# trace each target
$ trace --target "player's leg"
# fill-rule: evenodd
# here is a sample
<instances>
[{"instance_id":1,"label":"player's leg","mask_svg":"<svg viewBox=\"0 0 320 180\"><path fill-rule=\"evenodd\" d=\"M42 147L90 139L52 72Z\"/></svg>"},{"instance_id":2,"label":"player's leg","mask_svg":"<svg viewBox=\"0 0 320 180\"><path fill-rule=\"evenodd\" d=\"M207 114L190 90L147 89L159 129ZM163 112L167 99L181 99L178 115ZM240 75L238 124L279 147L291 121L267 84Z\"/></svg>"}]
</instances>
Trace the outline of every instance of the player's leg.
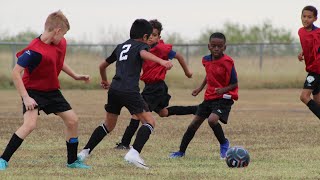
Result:
<instances>
[{"instance_id":1,"label":"player's leg","mask_svg":"<svg viewBox=\"0 0 320 180\"><path fill-rule=\"evenodd\" d=\"M225 138L224 132L222 128L222 127L219 122L218 123L220 117L217 114L213 113L209 116L208 121L209 126L212 128L212 129L216 137L220 144L220 155L221 159L224 159L226 157L226 153L229 147L229 142L227 138Z\"/></svg>"},{"instance_id":2,"label":"player's leg","mask_svg":"<svg viewBox=\"0 0 320 180\"><path fill-rule=\"evenodd\" d=\"M311 111L320 119L320 106L316 101L311 98L311 94L317 89L320 83L320 80L319 75L313 73L309 73L304 84L304 87L301 93L300 98L301 101L308 106ZM318 94L317 92L316 94ZM317 96L316 97L317 99Z\"/></svg>"},{"instance_id":3,"label":"player's leg","mask_svg":"<svg viewBox=\"0 0 320 180\"><path fill-rule=\"evenodd\" d=\"M72 168L86 168L84 169L91 168L80 161L77 159L77 155L78 145L79 144L78 139L78 118L74 111L72 109L63 112L55 113L64 121L65 127L66 142L67 150L67 167Z\"/></svg>"},{"instance_id":4,"label":"player's leg","mask_svg":"<svg viewBox=\"0 0 320 180\"><path fill-rule=\"evenodd\" d=\"M155 126L155 120L152 115L151 112L143 112L135 115L141 120L143 124L142 125L139 129L137 133L136 138L132 146L129 151L125 156L125 160L131 163L132 163L138 167L146 169L148 169L147 165L145 164L143 159L140 156L140 154L144 146L148 140L150 136L151 132L152 133Z\"/></svg>"},{"instance_id":5,"label":"player's leg","mask_svg":"<svg viewBox=\"0 0 320 180\"><path fill-rule=\"evenodd\" d=\"M116 145L115 149L130 149L129 146L131 142L132 138L137 130L139 126L140 122L140 121L137 116L133 115L132 116L130 122L130 123L127 127L123 135L120 143L117 143L117 147Z\"/></svg>"},{"instance_id":6,"label":"player's leg","mask_svg":"<svg viewBox=\"0 0 320 180\"><path fill-rule=\"evenodd\" d=\"M84 161L98 144L103 140L103 138L115 128L118 117L118 114L115 114L107 112L106 111L106 115L105 122L98 126L93 132L87 143L83 149L79 154L78 152L78 158L80 161Z\"/></svg>"},{"instance_id":7,"label":"player's leg","mask_svg":"<svg viewBox=\"0 0 320 180\"><path fill-rule=\"evenodd\" d=\"M198 106L171 106L160 110L158 113L160 117L167 117L173 115L185 115L194 114L195 116Z\"/></svg>"},{"instance_id":8,"label":"player's leg","mask_svg":"<svg viewBox=\"0 0 320 180\"><path fill-rule=\"evenodd\" d=\"M24 121L21 127L13 134L4 151L0 159L0 170L4 170L7 168L9 160L15 152L20 146L25 138L36 128L36 124L38 115L38 109L33 109L35 110L29 110L24 113Z\"/></svg>"},{"instance_id":9,"label":"player's leg","mask_svg":"<svg viewBox=\"0 0 320 180\"><path fill-rule=\"evenodd\" d=\"M205 119L206 118L196 115L193 120L188 127L182 138L179 151L171 153L170 156L170 158L174 158L183 157L185 154L187 148L189 144L193 138L196 132L201 125Z\"/></svg>"},{"instance_id":10,"label":"player's leg","mask_svg":"<svg viewBox=\"0 0 320 180\"><path fill-rule=\"evenodd\" d=\"M220 144L220 156L222 160L226 157L226 153L229 147L229 142L227 138L225 138L224 132L221 125L220 126L219 119L222 123L227 124L230 111L233 104L233 100L225 99L222 99L214 101L211 102L212 112L208 118L208 121L209 125L212 129L216 137Z\"/></svg>"}]
</instances>

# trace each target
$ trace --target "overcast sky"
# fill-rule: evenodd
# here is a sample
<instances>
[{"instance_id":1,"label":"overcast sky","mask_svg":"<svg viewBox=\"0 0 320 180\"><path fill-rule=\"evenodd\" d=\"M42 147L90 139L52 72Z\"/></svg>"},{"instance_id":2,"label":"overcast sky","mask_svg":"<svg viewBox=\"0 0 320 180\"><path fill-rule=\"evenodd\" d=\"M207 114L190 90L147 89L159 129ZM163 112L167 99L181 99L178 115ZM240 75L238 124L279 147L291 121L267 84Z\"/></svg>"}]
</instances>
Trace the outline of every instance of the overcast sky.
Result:
<instances>
[{"instance_id":1,"label":"overcast sky","mask_svg":"<svg viewBox=\"0 0 320 180\"><path fill-rule=\"evenodd\" d=\"M186 39L194 39L207 28L221 29L223 24L227 22L236 23L247 26L258 25L267 20L271 21L275 28L283 28L291 31L294 36L297 36L297 31L301 26L300 14L303 7L307 5L314 5L320 12L320 0L215 0L117 0L2 0L0 7L0 32L10 35L14 35L21 31L30 30L40 33L43 31L43 25L48 14L59 9L62 10L69 20L71 28L66 37L81 40L88 40L92 42L103 42L114 39L110 35L129 35L129 30L133 21L138 18L144 18L149 20L155 18L162 22L164 29L163 33L170 32L176 32L181 34ZM320 19L315 23L320 27Z\"/></svg>"}]
</instances>

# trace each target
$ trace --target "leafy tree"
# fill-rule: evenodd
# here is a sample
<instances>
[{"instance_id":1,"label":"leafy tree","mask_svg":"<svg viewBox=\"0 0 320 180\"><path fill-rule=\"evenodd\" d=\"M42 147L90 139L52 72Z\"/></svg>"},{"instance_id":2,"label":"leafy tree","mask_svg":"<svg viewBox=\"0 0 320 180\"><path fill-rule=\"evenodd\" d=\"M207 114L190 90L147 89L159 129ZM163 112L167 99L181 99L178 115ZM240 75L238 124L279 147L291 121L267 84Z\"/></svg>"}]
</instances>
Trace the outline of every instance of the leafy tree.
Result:
<instances>
[{"instance_id":1,"label":"leafy tree","mask_svg":"<svg viewBox=\"0 0 320 180\"><path fill-rule=\"evenodd\" d=\"M37 37L38 35L39 37L39 34L35 32L28 30L27 31L21 32L14 36L9 36L1 37L1 41L10 42L28 42Z\"/></svg>"},{"instance_id":2,"label":"leafy tree","mask_svg":"<svg viewBox=\"0 0 320 180\"><path fill-rule=\"evenodd\" d=\"M197 41L199 43L207 43L208 41L209 35L214 32L223 32L227 37L228 44L229 43L291 43L295 41L295 38L291 35L290 31L286 30L282 28L277 28L273 27L270 21L266 21L261 25L256 25L248 27L246 26L240 25L236 23L232 23L228 22L224 24L222 29L206 29L200 36Z\"/></svg>"}]
</instances>

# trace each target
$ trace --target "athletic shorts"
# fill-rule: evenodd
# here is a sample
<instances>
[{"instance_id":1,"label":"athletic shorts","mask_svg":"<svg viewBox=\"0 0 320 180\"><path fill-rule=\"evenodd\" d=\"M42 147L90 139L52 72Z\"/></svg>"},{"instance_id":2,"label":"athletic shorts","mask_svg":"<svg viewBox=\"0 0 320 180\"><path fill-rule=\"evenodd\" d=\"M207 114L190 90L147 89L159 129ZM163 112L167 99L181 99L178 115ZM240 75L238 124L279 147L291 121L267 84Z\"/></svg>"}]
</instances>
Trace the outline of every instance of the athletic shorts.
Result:
<instances>
[{"instance_id":1,"label":"athletic shorts","mask_svg":"<svg viewBox=\"0 0 320 180\"><path fill-rule=\"evenodd\" d=\"M56 90L47 92L34 90L27 90L28 93L30 97L34 99L38 105L36 108L38 109L38 112L43 111L47 114L51 114L52 113L56 114L58 113L67 111L72 109L70 105L66 100L60 91L61 90ZM22 100L23 110L23 115L26 111L26 109L24 104Z\"/></svg>"},{"instance_id":2,"label":"athletic shorts","mask_svg":"<svg viewBox=\"0 0 320 180\"><path fill-rule=\"evenodd\" d=\"M221 118L219 119L222 123L227 124L229 113L234 102L230 99L217 99L215 100L206 100L201 103L198 107L196 114L196 115L204 118L208 118L209 117L211 113L213 113L219 116Z\"/></svg>"},{"instance_id":3,"label":"athletic shorts","mask_svg":"<svg viewBox=\"0 0 320 180\"><path fill-rule=\"evenodd\" d=\"M316 73L311 72L309 73L308 74L304 83L304 85L303 89L311 89L313 90L312 93L314 95L318 94L320 91L320 75Z\"/></svg>"},{"instance_id":4,"label":"athletic shorts","mask_svg":"<svg viewBox=\"0 0 320 180\"><path fill-rule=\"evenodd\" d=\"M150 112L146 103L139 92L126 92L118 91L113 89L109 89L108 93L108 97L107 104L105 104L105 109L107 112L115 114L120 115L120 114L122 107L126 107L129 111L131 115L136 114L138 114L144 112Z\"/></svg>"},{"instance_id":5,"label":"athletic shorts","mask_svg":"<svg viewBox=\"0 0 320 180\"><path fill-rule=\"evenodd\" d=\"M159 113L159 111L167 107L168 107L170 98L172 97L168 94L168 88L165 82L164 81L160 81L160 82L149 84L145 84L145 86L142 93L141 93L143 98L148 105L150 111L155 111L153 112Z\"/></svg>"}]
</instances>

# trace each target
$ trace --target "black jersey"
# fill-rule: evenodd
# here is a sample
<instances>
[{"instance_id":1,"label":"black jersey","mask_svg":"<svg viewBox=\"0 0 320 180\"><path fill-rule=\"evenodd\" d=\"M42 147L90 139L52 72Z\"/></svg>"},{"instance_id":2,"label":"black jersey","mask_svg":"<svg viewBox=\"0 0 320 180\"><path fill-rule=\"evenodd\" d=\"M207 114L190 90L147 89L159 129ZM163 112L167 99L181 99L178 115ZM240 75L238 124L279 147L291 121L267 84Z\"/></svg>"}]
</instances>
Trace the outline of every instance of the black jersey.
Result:
<instances>
[{"instance_id":1,"label":"black jersey","mask_svg":"<svg viewBox=\"0 0 320 180\"><path fill-rule=\"evenodd\" d=\"M110 86L112 89L125 92L140 92L139 86L139 82L140 74L143 62L142 58L140 56L140 50L149 50L149 46L147 44L131 39L130 39L125 42L121 44L117 45L113 53L105 60L110 64L116 61L116 73L114 77Z\"/></svg>"}]
</instances>

